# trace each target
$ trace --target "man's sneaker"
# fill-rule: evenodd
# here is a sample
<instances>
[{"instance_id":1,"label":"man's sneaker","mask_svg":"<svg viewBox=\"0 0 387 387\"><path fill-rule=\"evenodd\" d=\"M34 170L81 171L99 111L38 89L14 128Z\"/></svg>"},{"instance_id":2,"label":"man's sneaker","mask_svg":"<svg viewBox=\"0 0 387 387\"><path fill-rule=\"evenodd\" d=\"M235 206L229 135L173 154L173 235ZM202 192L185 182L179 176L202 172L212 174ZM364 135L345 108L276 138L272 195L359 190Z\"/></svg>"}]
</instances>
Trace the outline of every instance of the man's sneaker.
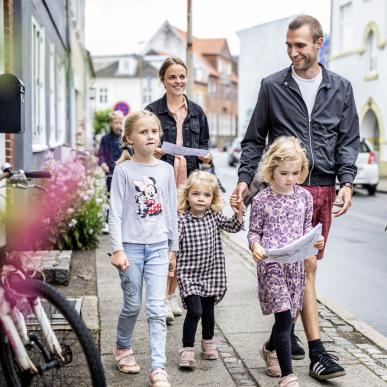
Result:
<instances>
[{"instance_id":1,"label":"man's sneaker","mask_svg":"<svg viewBox=\"0 0 387 387\"><path fill-rule=\"evenodd\" d=\"M309 371L309 375L314 378L318 380L326 380L346 375L344 368L335 362L340 359L336 356L326 351L322 351L318 350L311 351L310 356L312 360L310 366Z\"/></svg>"},{"instance_id":2,"label":"man's sneaker","mask_svg":"<svg viewBox=\"0 0 387 387\"><path fill-rule=\"evenodd\" d=\"M281 371L278 360L277 356L276 351L270 351L266 349L266 342L265 342L259 352L266 365L265 370L265 371L268 376L275 377L280 377L281 375Z\"/></svg>"},{"instance_id":3,"label":"man's sneaker","mask_svg":"<svg viewBox=\"0 0 387 387\"><path fill-rule=\"evenodd\" d=\"M291 342L291 347L292 359L296 360L300 360L305 358L305 352L303 348L298 344L301 343L300 339L293 333L292 332L290 336Z\"/></svg>"},{"instance_id":4,"label":"man's sneaker","mask_svg":"<svg viewBox=\"0 0 387 387\"><path fill-rule=\"evenodd\" d=\"M176 294L174 294L170 296L169 299L171 310L174 316L181 316L183 312L179 305L178 300Z\"/></svg>"},{"instance_id":5,"label":"man's sneaker","mask_svg":"<svg viewBox=\"0 0 387 387\"><path fill-rule=\"evenodd\" d=\"M167 300L166 298L165 305L165 310L166 320L167 324L171 323L174 319L174 315L171 309L170 303L168 298Z\"/></svg>"}]
</instances>

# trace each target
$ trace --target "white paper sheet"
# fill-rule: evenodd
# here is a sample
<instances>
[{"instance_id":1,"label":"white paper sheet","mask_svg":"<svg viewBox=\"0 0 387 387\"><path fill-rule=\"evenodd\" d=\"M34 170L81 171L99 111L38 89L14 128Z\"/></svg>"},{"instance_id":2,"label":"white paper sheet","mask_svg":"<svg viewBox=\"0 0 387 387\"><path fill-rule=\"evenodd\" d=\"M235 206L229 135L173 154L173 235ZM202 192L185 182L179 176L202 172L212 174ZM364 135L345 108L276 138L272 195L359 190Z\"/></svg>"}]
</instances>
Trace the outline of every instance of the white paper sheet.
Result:
<instances>
[{"instance_id":1,"label":"white paper sheet","mask_svg":"<svg viewBox=\"0 0 387 387\"><path fill-rule=\"evenodd\" d=\"M284 263L290 263L294 262L301 261L309 257L317 254L318 250L314 246L320 237L322 232L322 226L320 223L316 226L309 232L290 244L279 249L273 250L269 250L265 252L267 259L273 262Z\"/></svg>"},{"instance_id":2,"label":"white paper sheet","mask_svg":"<svg viewBox=\"0 0 387 387\"><path fill-rule=\"evenodd\" d=\"M189 148L181 146L168 142L163 142L162 147L163 150L167 153L171 155L178 156L176 155L185 156L193 156L204 157L208 155L209 154L209 150L194 148Z\"/></svg>"}]
</instances>

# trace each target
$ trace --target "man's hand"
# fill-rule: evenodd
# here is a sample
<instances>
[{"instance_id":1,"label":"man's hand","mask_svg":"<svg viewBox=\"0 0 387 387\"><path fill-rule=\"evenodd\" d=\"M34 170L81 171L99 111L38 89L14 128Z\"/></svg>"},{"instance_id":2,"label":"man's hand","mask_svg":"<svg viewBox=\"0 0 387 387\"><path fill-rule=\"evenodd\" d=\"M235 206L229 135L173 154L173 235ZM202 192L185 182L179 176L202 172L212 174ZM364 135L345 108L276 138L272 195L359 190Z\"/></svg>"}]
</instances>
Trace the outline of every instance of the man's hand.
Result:
<instances>
[{"instance_id":1,"label":"man's hand","mask_svg":"<svg viewBox=\"0 0 387 387\"><path fill-rule=\"evenodd\" d=\"M244 198L245 197L247 196L249 192L249 188L246 182L239 182L234 190L232 194L232 198L235 195L237 199L237 202L242 202Z\"/></svg>"},{"instance_id":2,"label":"man's hand","mask_svg":"<svg viewBox=\"0 0 387 387\"><path fill-rule=\"evenodd\" d=\"M265 255L265 251L263 247L259 244L256 241L253 245L252 250L253 257L256 262L258 262L262 261L267 258Z\"/></svg>"},{"instance_id":3,"label":"man's hand","mask_svg":"<svg viewBox=\"0 0 387 387\"><path fill-rule=\"evenodd\" d=\"M321 250L324 246L324 237L321 235L319 239L315 244L314 246L318 249Z\"/></svg>"},{"instance_id":4,"label":"man's hand","mask_svg":"<svg viewBox=\"0 0 387 387\"><path fill-rule=\"evenodd\" d=\"M161 159L162 156L165 155L165 151L161 148L159 147L157 148L156 148L153 155L158 159Z\"/></svg>"},{"instance_id":5,"label":"man's hand","mask_svg":"<svg viewBox=\"0 0 387 387\"><path fill-rule=\"evenodd\" d=\"M204 163L208 164L212 161L213 157L211 153L208 153L207 155L203 157L199 157L200 160Z\"/></svg>"},{"instance_id":6,"label":"man's hand","mask_svg":"<svg viewBox=\"0 0 387 387\"><path fill-rule=\"evenodd\" d=\"M237 200L237 196L238 195L234 194L230 197L230 199L229 201L232 208L232 209L237 216L238 220L242 223L243 223L243 216L246 210L246 208L243 202L244 201L238 202Z\"/></svg>"},{"instance_id":7,"label":"man's hand","mask_svg":"<svg viewBox=\"0 0 387 387\"><path fill-rule=\"evenodd\" d=\"M129 263L125 253L123 250L119 250L119 251L114 252L111 259L111 264L116 267L117 267L117 269L121 271L125 271L129 266Z\"/></svg>"},{"instance_id":8,"label":"man's hand","mask_svg":"<svg viewBox=\"0 0 387 387\"><path fill-rule=\"evenodd\" d=\"M339 191L336 198L335 203L334 201L333 206L339 207L343 207L341 209L337 210L338 211L333 210L334 217L338 217L346 213L351 205L352 201L352 189L351 187L343 186Z\"/></svg>"},{"instance_id":9,"label":"man's hand","mask_svg":"<svg viewBox=\"0 0 387 387\"><path fill-rule=\"evenodd\" d=\"M105 174L109 174L109 168L107 164L106 163L102 163L101 166L101 167Z\"/></svg>"},{"instance_id":10,"label":"man's hand","mask_svg":"<svg viewBox=\"0 0 387 387\"><path fill-rule=\"evenodd\" d=\"M168 276L173 277L176 269L176 255L177 255L175 251L171 251L168 253L169 263L168 272Z\"/></svg>"}]
</instances>

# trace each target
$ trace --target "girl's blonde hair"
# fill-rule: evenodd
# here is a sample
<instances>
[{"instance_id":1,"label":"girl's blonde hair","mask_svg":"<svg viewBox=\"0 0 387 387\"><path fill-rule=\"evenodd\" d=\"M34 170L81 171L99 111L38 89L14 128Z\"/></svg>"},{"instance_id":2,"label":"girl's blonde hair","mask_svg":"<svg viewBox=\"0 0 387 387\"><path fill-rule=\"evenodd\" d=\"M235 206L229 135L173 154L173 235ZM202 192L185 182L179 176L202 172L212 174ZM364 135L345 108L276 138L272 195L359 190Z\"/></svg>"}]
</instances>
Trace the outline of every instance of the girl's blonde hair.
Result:
<instances>
[{"instance_id":1,"label":"girl's blonde hair","mask_svg":"<svg viewBox=\"0 0 387 387\"><path fill-rule=\"evenodd\" d=\"M279 166L284 161L294 161L299 160L301 163L301 169L299 178L297 182L299 184L304 182L308 174L308 161L306 156L306 152L303 148L299 139L291 136L281 136L275 140L264 154L258 168L258 179L271 185L273 182L273 175L275 168Z\"/></svg>"},{"instance_id":2,"label":"girl's blonde hair","mask_svg":"<svg viewBox=\"0 0 387 387\"><path fill-rule=\"evenodd\" d=\"M160 139L163 133L160 121L155 114L151 112L146 110L134 112L129 114L125 120L124 130L124 134L122 138L123 151L120 157L116 162L117 165L122 162L130 159L130 155L128 147L130 146L128 140L133 131L133 125L139 120L145 117L150 117L154 119L159 129Z\"/></svg>"},{"instance_id":3,"label":"girl's blonde hair","mask_svg":"<svg viewBox=\"0 0 387 387\"><path fill-rule=\"evenodd\" d=\"M116 111L112 111L109 115L109 124L110 124L117 118L124 120L125 117L122 111L118 110L114 110Z\"/></svg>"},{"instance_id":4,"label":"girl's blonde hair","mask_svg":"<svg viewBox=\"0 0 387 387\"><path fill-rule=\"evenodd\" d=\"M209 172L201 171L196 171L191 174L186 181L179 190L178 199L178 209L179 213L183 213L190 208L188 197L190 191L194 184L203 184L207 185L211 188L213 196L212 201L210 208L212 212L216 214L220 212L222 208L222 202L221 193L219 187L218 182L215 176Z\"/></svg>"}]
</instances>

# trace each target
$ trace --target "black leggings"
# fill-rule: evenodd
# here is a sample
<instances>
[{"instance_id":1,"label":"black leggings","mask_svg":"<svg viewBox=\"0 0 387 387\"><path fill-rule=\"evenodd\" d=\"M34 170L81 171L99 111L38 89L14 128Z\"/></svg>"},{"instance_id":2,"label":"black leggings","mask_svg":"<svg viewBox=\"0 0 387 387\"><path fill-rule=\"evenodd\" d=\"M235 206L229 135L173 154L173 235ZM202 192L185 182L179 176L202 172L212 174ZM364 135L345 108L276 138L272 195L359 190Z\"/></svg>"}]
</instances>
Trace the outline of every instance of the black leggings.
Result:
<instances>
[{"instance_id":1,"label":"black leggings","mask_svg":"<svg viewBox=\"0 0 387 387\"><path fill-rule=\"evenodd\" d=\"M288 310L283 312L275 313L275 322L273 326L271 335L269 341L266 346L266 349L271 351L276 350L277 355L279 364L281 369L282 377L293 373L291 358L291 345L290 336L292 324L292 319L290 310Z\"/></svg>"},{"instance_id":2,"label":"black leggings","mask_svg":"<svg viewBox=\"0 0 387 387\"><path fill-rule=\"evenodd\" d=\"M201 317L202 321L202 338L205 340L212 340L214 333L214 323L215 325L214 311L215 297L203 297L196 295L191 295L183 299L187 307L187 312L183 327L183 347L193 347L195 342L195 337L198 323Z\"/></svg>"}]
</instances>

